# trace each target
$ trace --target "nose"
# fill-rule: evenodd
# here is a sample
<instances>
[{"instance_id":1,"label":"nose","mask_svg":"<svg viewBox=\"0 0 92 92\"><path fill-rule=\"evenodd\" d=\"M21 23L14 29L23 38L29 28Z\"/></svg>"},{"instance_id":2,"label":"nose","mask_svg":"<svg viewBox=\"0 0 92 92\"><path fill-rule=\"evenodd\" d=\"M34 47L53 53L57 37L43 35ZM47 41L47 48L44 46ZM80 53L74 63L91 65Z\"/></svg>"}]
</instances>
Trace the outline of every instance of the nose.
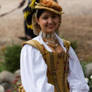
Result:
<instances>
[{"instance_id":1,"label":"nose","mask_svg":"<svg viewBox=\"0 0 92 92\"><path fill-rule=\"evenodd\" d=\"M49 18L48 19L48 23L53 23L53 19L51 17Z\"/></svg>"}]
</instances>

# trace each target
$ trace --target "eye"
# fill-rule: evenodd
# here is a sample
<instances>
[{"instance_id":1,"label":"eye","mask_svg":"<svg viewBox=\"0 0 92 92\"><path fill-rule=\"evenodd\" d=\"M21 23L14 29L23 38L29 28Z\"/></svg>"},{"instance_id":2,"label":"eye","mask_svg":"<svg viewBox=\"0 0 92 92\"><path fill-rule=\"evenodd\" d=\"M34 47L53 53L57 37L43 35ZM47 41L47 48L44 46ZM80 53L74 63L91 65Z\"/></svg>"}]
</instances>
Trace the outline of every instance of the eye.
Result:
<instances>
[{"instance_id":1,"label":"eye","mask_svg":"<svg viewBox=\"0 0 92 92\"><path fill-rule=\"evenodd\" d=\"M54 19L55 18L57 18L57 15L52 15L51 17Z\"/></svg>"},{"instance_id":2,"label":"eye","mask_svg":"<svg viewBox=\"0 0 92 92\"><path fill-rule=\"evenodd\" d=\"M44 16L41 18L47 20L48 18L48 16Z\"/></svg>"}]
</instances>

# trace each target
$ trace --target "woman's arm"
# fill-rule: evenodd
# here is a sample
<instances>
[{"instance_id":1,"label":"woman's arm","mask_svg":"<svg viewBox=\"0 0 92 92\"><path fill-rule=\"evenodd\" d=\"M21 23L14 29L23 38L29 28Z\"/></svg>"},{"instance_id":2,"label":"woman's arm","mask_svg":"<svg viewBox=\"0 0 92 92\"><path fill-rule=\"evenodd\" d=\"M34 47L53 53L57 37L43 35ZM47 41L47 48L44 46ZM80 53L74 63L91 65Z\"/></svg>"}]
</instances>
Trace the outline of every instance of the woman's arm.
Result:
<instances>
[{"instance_id":1,"label":"woman's arm","mask_svg":"<svg viewBox=\"0 0 92 92\"><path fill-rule=\"evenodd\" d=\"M78 59L73 49L70 47L69 52L70 57L69 60L69 73L68 80L70 88L70 92L88 92L89 88L84 78L84 74L83 73L82 68Z\"/></svg>"},{"instance_id":2,"label":"woman's arm","mask_svg":"<svg viewBox=\"0 0 92 92\"><path fill-rule=\"evenodd\" d=\"M26 92L54 92L54 86L48 83L47 77L46 72L47 74L47 67L41 54L40 51L33 47L29 45L25 45L22 49L21 54L21 62L20 66L21 70L21 74L22 84Z\"/></svg>"}]
</instances>

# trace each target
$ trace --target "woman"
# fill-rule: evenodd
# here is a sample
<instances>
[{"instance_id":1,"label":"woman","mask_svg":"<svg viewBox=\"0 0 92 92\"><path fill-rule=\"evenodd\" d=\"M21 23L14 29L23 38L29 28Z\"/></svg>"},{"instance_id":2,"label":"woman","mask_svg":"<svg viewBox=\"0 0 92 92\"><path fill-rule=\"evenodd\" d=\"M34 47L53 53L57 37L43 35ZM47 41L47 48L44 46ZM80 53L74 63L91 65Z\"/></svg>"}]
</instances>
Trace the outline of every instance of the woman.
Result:
<instances>
[{"instance_id":1,"label":"woman","mask_svg":"<svg viewBox=\"0 0 92 92\"><path fill-rule=\"evenodd\" d=\"M62 39L55 33L58 33L58 29L60 25L61 21L61 16L63 13L62 8L53 0L39 0L41 1L36 0L38 1L33 1L30 5L31 8L35 11L33 15L33 22L32 20L34 31L37 33L39 33L39 35L33 39L28 41L24 43L24 47L22 48L21 55L21 77L23 88L25 91L23 92L88 92L89 89L88 86L85 81L81 66L80 65L79 61L75 53L70 45L70 42Z\"/></svg>"}]
</instances>

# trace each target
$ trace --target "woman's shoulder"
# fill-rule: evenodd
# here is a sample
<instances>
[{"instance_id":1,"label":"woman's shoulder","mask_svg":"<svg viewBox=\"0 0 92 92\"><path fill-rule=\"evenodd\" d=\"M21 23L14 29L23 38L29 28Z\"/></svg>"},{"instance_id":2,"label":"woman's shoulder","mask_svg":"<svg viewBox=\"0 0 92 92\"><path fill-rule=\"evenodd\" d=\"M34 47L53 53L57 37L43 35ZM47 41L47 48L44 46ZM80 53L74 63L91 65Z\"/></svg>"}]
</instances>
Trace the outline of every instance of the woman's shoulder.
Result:
<instances>
[{"instance_id":1,"label":"woman's shoulder","mask_svg":"<svg viewBox=\"0 0 92 92\"><path fill-rule=\"evenodd\" d=\"M63 42L65 46L70 46L71 44L71 42L65 39L62 39Z\"/></svg>"},{"instance_id":2,"label":"woman's shoulder","mask_svg":"<svg viewBox=\"0 0 92 92\"><path fill-rule=\"evenodd\" d=\"M26 48L33 48L31 49L35 48L39 50L41 50L43 47L42 43L41 45L41 40L39 36L36 37L23 43L23 47Z\"/></svg>"},{"instance_id":3,"label":"woman's shoulder","mask_svg":"<svg viewBox=\"0 0 92 92\"><path fill-rule=\"evenodd\" d=\"M26 41L22 43L23 46L28 45L30 45L35 41L41 42L39 40L39 36L36 37L30 40Z\"/></svg>"}]
</instances>

